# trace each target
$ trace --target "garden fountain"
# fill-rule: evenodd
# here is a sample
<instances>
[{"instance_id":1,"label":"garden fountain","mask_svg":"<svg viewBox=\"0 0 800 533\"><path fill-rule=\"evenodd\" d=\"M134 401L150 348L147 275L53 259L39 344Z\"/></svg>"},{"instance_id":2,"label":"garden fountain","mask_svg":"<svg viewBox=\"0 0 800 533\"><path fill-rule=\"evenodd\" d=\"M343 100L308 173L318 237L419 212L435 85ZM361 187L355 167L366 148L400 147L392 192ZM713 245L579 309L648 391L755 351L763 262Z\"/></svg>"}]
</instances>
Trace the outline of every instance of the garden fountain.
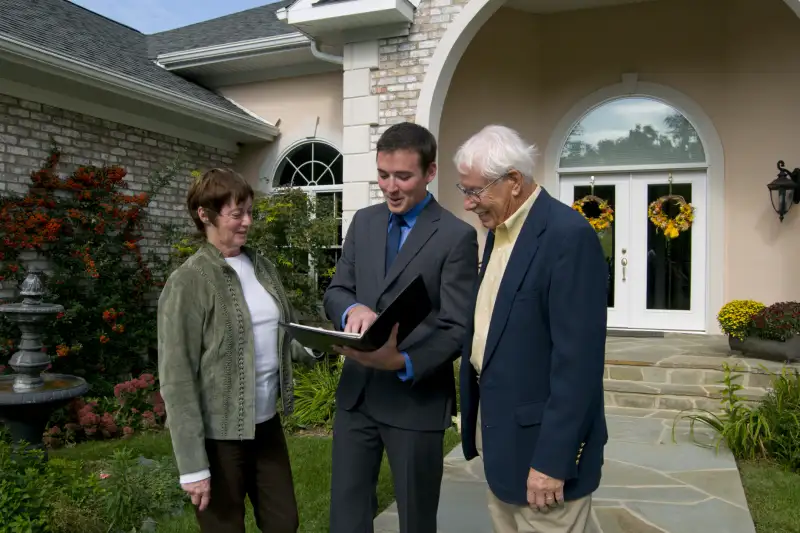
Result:
<instances>
[{"instance_id":1,"label":"garden fountain","mask_svg":"<svg viewBox=\"0 0 800 533\"><path fill-rule=\"evenodd\" d=\"M50 365L50 357L42 351L42 335L43 323L65 309L60 305L42 302L46 289L36 272L29 271L20 288L20 294L23 298L22 302L0 305L0 313L18 326L22 333L18 351L12 356L9 364L15 373L0 377L0 420L9 428L15 448L24 442L31 448L43 448L43 434L48 421L55 410L67 404L70 400L86 393L89 387L85 379L75 376L42 372Z\"/></svg>"}]
</instances>

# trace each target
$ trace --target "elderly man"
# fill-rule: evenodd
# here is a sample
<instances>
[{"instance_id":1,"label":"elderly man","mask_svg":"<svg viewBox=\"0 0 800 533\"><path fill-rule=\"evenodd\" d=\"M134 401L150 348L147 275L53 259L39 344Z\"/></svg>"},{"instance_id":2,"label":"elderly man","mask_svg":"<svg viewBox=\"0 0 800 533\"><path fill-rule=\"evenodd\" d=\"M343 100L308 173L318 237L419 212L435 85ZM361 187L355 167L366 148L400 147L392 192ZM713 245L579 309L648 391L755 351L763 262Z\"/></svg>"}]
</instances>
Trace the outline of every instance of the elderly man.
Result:
<instances>
[{"instance_id":1,"label":"elderly man","mask_svg":"<svg viewBox=\"0 0 800 533\"><path fill-rule=\"evenodd\" d=\"M606 302L607 268L599 240L589 223L578 213L552 197L533 181L535 148L526 144L514 130L500 126L487 126L461 146L454 159L460 178L459 189L464 195L464 207L477 215L488 232L474 307L474 322L469 329L461 364L462 446L468 461L481 454L489 486L488 501L495 532L577 533L593 530L590 514L592 494L599 485L607 435L603 397L603 375L607 317Z\"/></svg>"}]
</instances>

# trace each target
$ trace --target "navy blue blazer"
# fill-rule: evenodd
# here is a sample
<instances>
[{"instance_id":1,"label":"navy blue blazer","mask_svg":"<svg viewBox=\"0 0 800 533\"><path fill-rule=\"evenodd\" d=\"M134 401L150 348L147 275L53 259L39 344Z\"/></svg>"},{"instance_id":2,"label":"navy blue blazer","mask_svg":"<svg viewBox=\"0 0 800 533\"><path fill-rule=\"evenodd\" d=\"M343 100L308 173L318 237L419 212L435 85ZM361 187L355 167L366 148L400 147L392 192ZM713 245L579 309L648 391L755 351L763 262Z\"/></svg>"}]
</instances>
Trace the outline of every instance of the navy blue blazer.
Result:
<instances>
[{"instance_id":1,"label":"navy blue blazer","mask_svg":"<svg viewBox=\"0 0 800 533\"><path fill-rule=\"evenodd\" d=\"M607 266L598 237L583 216L542 190L525 220L502 279L491 318L480 381L470 361L474 323L472 312L462 357L460 374L462 431L462 446L467 460L477 457L475 438L477 412L480 406L484 466L489 487L497 498L510 504L527 505L527 479L530 468L565 482L565 501L574 500L590 494L599 487L604 447L608 439L604 409L603 380L607 317ZM491 255L495 234L490 232L485 247L478 287Z\"/></svg>"}]
</instances>

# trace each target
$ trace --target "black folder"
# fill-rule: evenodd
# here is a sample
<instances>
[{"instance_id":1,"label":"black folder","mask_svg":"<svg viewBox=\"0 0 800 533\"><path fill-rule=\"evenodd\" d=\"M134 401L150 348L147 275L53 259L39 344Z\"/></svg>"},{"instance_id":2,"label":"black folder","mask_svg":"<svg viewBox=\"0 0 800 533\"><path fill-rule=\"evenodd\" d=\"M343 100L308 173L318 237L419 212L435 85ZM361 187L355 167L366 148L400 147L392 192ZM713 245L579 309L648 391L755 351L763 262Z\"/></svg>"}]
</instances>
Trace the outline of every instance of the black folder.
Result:
<instances>
[{"instance_id":1,"label":"black folder","mask_svg":"<svg viewBox=\"0 0 800 533\"><path fill-rule=\"evenodd\" d=\"M333 346L347 346L357 350L367 352L376 350L387 342L395 324L399 324L397 339L398 346L430 314L432 307L422 275L418 275L404 288L378 316L375 321L363 334L347 333L293 323L280 323L290 336L304 346L323 353L337 353Z\"/></svg>"}]
</instances>

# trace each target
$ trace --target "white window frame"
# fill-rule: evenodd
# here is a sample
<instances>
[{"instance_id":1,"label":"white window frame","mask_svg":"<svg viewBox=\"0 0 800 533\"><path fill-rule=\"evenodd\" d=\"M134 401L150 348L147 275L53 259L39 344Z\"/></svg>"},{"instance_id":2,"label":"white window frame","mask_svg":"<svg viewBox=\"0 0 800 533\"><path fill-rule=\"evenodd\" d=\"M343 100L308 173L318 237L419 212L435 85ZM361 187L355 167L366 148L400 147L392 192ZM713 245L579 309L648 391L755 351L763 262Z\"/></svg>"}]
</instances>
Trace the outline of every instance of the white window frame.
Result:
<instances>
[{"instance_id":1,"label":"white window frame","mask_svg":"<svg viewBox=\"0 0 800 533\"><path fill-rule=\"evenodd\" d=\"M302 166L315 162L313 144L324 144L336 151L338 155L327 165L325 171L331 174L335 183L336 177L331 168L338 160L343 158L342 151L332 143L320 138L306 138L293 144L283 151L276 163L271 183L273 190L277 191L289 189L300 189L315 202L317 194L324 193L335 193L340 193L343 201L344 189L343 176L340 176L341 182L330 185L294 185L294 175L291 185L279 185L280 173L284 159L295 168L295 176L298 172L302 175ZM299 148L308 144L312 144L312 158L298 167L288 157ZM313 267L308 274L314 279L315 284L320 283L318 274ZM329 246L328 250L341 250L342 246L340 239L336 244ZM339 224L343 226L342 216L338 217ZM334 213L336 213L336 207L334 203ZM308 181L303 174L304 179L308 184ZM311 256L308 261L311 263Z\"/></svg>"},{"instance_id":2,"label":"white window frame","mask_svg":"<svg viewBox=\"0 0 800 533\"><path fill-rule=\"evenodd\" d=\"M708 214L707 224L706 301L706 333L721 334L715 314L725 301L725 197L725 166L724 151L720 137L712 120L702 107L690 97L674 88L652 82L640 81L635 73L622 74L622 82L599 89L576 102L562 117L552 131L544 152L542 185L550 191L559 191L560 175L570 174L581 169L560 169L560 157L564 144L575 126L593 109L610 101L625 97L644 97L662 101L680 112L692 123L704 147L706 164L696 169L707 168L707 196L706 207ZM600 175L614 169L604 168ZM649 170L657 170L648 165Z\"/></svg>"}]
</instances>

